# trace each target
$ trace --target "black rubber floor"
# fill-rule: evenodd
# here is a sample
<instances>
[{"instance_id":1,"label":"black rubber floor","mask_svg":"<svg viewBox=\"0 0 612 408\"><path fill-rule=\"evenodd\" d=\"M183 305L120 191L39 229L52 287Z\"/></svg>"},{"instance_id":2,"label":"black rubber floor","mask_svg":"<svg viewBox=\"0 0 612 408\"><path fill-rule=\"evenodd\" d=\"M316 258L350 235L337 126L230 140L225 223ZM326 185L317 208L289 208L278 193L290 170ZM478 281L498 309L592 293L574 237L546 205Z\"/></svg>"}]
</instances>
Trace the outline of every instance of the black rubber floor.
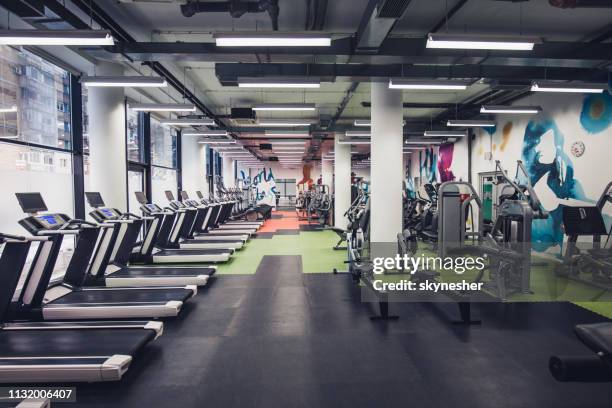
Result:
<instances>
[{"instance_id":1,"label":"black rubber floor","mask_svg":"<svg viewBox=\"0 0 612 408\"><path fill-rule=\"evenodd\" d=\"M559 384L551 378L546 367L551 353L580 353L588 351L573 337L571 329L576 322L602 321L597 316L570 304L483 304L474 306L474 315L482 319L483 325L467 327L449 324L456 314L455 304L397 304L392 309L402 317L396 322L371 321L368 317L374 309L360 302L360 290L352 286L345 275L302 274L300 256L266 256L254 276L218 276L187 305L183 318L167 322L164 335L150 346L120 383L78 385L78 406L123 407L199 407L218 408L245 407L348 407L445 407L487 408L504 407L610 407L610 384Z\"/></svg>"}]
</instances>

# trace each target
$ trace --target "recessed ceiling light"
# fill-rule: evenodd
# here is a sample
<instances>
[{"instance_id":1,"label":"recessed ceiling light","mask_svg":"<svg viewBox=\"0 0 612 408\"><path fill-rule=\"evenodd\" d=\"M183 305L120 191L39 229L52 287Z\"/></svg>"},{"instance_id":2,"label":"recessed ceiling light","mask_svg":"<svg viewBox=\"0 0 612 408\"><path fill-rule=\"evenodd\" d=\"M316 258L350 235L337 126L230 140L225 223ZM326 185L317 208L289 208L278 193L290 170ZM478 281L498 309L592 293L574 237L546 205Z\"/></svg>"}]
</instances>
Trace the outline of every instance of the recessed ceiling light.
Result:
<instances>
[{"instance_id":1,"label":"recessed ceiling light","mask_svg":"<svg viewBox=\"0 0 612 408\"><path fill-rule=\"evenodd\" d=\"M331 37L324 34L298 33L267 32L247 32L243 33L237 32L219 33L214 35L216 45L222 47L327 47L331 46Z\"/></svg>"},{"instance_id":2,"label":"recessed ceiling light","mask_svg":"<svg viewBox=\"0 0 612 408\"><path fill-rule=\"evenodd\" d=\"M447 120L447 126L452 127L496 127L496 122L492 120Z\"/></svg>"},{"instance_id":3,"label":"recessed ceiling light","mask_svg":"<svg viewBox=\"0 0 612 408\"><path fill-rule=\"evenodd\" d=\"M13 106L2 108L0 108L0 113L13 113L18 111L18 109L16 105L13 105Z\"/></svg>"},{"instance_id":4,"label":"recessed ceiling light","mask_svg":"<svg viewBox=\"0 0 612 408\"><path fill-rule=\"evenodd\" d=\"M427 48L456 49L471 49L494 50L518 50L529 51L533 49L535 44L541 44L541 38L536 37L518 36L500 36L478 35L456 34L441 34L429 33L426 45Z\"/></svg>"},{"instance_id":5,"label":"recessed ceiling light","mask_svg":"<svg viewBox=\"0 0 612 408\"><path fill-rule=\"evenodd\" d=\"M371 132L357 131L346 131L345 134L346 137L371 137Z\"/></svg>"},{"instance_id":6,"label":"recessed ceiling light","mask_svg":"<svg viewBox=\"0 0 612 408\"><path fill-rule=\"evenodd\" d=\"M448 131L450 130L437 131L427 130L429 131L425 131L423 135L426 137L465 137L466 135L466 131Z\"/></svg>"},{"instance_id":7,"label":"recessed ceiling light","mask_svg":"<svg viewBox=\"0 0 612 408\"><path fill-rule=\"evenodd\" d=\"M114 45L114 40L108 31L100 30L49 30L27 29L12 29L8 30L0 30L0 44L7 45L35 45L90 46L94 45L107 46Z\"/></svg>"},{"instance_id":8,"label":"recessed ceiling light","mask_svg":"<svg viewBox=\"0 0 612 408\"><path fill-rule=\"evenodd\" d=\"M179 119L171 119L161 120L160 123L162 124L176 126L216 126L214 119L195 119L181 118Z\"/></svg>"},{"instance_id":9,"label":"recessed ceiling light","mask_svg":"<svg viewBox=\"0 0 612 408\"><path fill-rule=\"evenodd\" d=\"M167 87L167 82L164 78L158 77L134 76L85 76L80 79L82 84L88 87Z\"/></svg>"},{"instance_id":10,"label":"recessed ceiling light","mask_svg":"<svg viewBox=\"0 0 612 408\"><path fill-rule=\"evenodd\" d=\"M150 112L154 111L159 112L196 112L196 107L192 104L166 104L144 103L130 103L129 108L135 111L141 111Z\"/></svg>"},{"instance_id":11,"label":"recessed ceiling light","mask_svg":"<svg viewBox=\"0 0 612 408\"><path fill-rule=\"evenodd\" d=\"M316 111L316 104L291 104L287 103L285 104L260 104L253 106L252 110L259 111Z\"/></svg>"},{"instance_id":12,"label":"recessed ceiling light","mask_svg":"<svg viewBox=\"0 0 612 408\"><path fill-rule=\"evenodd\" d=\"M389 83L389 89L400 89L423 90L465 90L469 84L468 82L456 80L424 80L402 79L391 79Z\"/></svg>"},{"instance_id":13,"label":"recessed ceiling light","mask_svg":"<svg viewBox=\"0 0 612 408\"><path fill-rule=\"evenodd\" d=\"M602 93L609 88L607 84L582 83L578 82L562 83L537 81L532 84L531 91L536 92L572 93Z\"/></svg>"},{"instance_id":14,"label":"recessed ceiling light","mask_svg":"<svg viewBox=\"0 0 612 408\"><path fill-rule=\"evenodd\" d=\"M480 112L483 113L490 113L513 114L536 114L542 111L542 108L538 106L508 106L486 105L482 105Z\"/></svg>"},{"instance_id":15,"label":"recessed ceiling light","mask_svg":"<svg viewBox=\"0 0 612 408\"><path fill-rule=\"evenodd\" d=\"M278 79L264 78L238 78L238 86L245 88L320 88L320 80L304 79L292 79L282 78Z\"/></svg>"},{"instance_id":16,"label":"recessed ceiling light","mask_svg":"<svg viewBox=\"0 0 612 408\"><path fill-rule=\"evenodd\" d=\"M260 126L281 127L306 127L312 125L312 121L308 120L288 119L289 120L281 119L260 119L257 124Z\"/></svg>"},{"instance_id":17,"label":"recessed ceiling light","mask_svg":"<svg viewBox=\"0 0 612 408\"><path fill-rule=\"evenodd\" d=\"M228 137L228 132L226 131L216 131L212 130L214 131L185 131L180 134L183 136L224 136Z\"/></svg>"}]
</instances>

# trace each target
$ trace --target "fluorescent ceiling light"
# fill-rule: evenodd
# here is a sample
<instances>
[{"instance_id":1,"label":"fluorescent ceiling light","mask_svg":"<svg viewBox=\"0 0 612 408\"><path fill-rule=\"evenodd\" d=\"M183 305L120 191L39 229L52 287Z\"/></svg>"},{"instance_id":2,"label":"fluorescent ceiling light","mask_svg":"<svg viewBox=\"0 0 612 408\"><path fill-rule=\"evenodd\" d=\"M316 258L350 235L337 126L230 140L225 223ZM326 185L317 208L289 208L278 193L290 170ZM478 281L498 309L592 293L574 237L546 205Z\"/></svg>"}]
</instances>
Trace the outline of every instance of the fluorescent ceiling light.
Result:
<instances>
[{"instance_id":1,"label":"fluorescent ceiling light","mask_svg":"<svg viewBox=\"0 0 612 408\"><path fill-rule=\"evenodd\" d=\"M242 33L234 32L229 33L219 33L214 35L216 45L220 47L327 47L331 46L331 37L325 34L303 33L260 32L246 32Z\"/></svg>"},{"instance_id":2,"label":"fluorescent ceiling light","mask_svg":"<svg viewBox=\"0 0 612 408\"><path fill-rule=\"evenodd\" d=\"M214 126L216 122L212 119L194 119L181 118L177 119L171 119L161 120L160 123L165 125L180 126Z\"/></svg>"},{"instance_id":3,"label":"fluorescent ceiling light","mask_svg":"<svg viewBox=\"0 0 612 408\"><path fill-rule=\"evenodd\" d=\"M283 78L279 79L265 78L238 78L238 86L245 88L320 88L320 80L304 79L291 79Z\"/></svg>"},{"instance_id":4,"label":"fluorescent ceiling light","mask_svg":"<svg viewBox=\"0 0 612 408\"><path fill-rule=\"evenodd\" d=\"M85 76L80 79L82 84L88 87L166 87L167 83L165 79L160 77L132 76Z\"/></svg>"},{"instance_id":5,"label":"fluorescent ceiling light","mask_svg":"<svg viewBox=\"0 0 612 408\"><path fill-rule=\"evenodd\" d=\"M252 110L259 111L316 111L316 104L296 104L284 103L282 104L260 104L253 106Z\"/></svg>"},{"instance_id":6,"label":"fluorescent ceiling light","mask_svg":"<svg viewBox=\"0 0 612 408\"><path fill-rule=\"evenodd\" d=\"M272 146L289 145L305 145L306 141L296 140L282 140L278 139L280 140L271 140L270 143L274 145ZM281 135L278 133L270 134L269 132L266 132L266 136L279 135ZM304 133L305 135L309 135L309 133Z\"/></svg>"},{"instance_id":7,"label":"fluorescent ceiling light","mask_svg":"<svg viewBox=\"0 0 612 408\"><path fill-rule=\"evenodd\" d=\"M203 140L198 142L198 143L203 144L235 144L236 142L236 140L221 140L213 139L209 139L207 140Z\"/></svg>"},{"instance_id":8,"label":"fluorescent ceiling light","mask_svg":"<svg viewBox=\"0 0 612 408\"><path fill-rule=\"evenodd\" d=\"M448 131L450 130L436 131L429 130L424 132L423 136L428 137L465 137L466 135L466 131Z\"/></svg>"},{"instance_id":9,"label":"fluorescent ceiling light","mask_svg":"<svg viewBox=\"0 0 612 408\"><path fill-rule=\"evenodd\" d=\"M356 119L354 122L354 126L358 126L369 127L371 126L371 122L370 120L366 120Z\"/></svg>"},{"instance_id":10,"label":"fluorescent ceiling light","mask_svg":"<svg viewBox=\"0 0 612 408\"><path fill-rule=\"evenodd\" d=\"M12 135L8 136L0 136L0 139L19 139L19 136L17 135Z\"/></svg>"},{"instance_id":11,"label":"fluorescent ceiling light","mask_svg":"<svg viewBox=\"0 0 612 408\"><path fill-rule=\"evenodd\" d=\"M465 90L469 83L465 81L451 80L423 80L401 79L391 79L389 82L389 89L401 89L424 90Z\"/></svg>"},{"instance_id":12,"label":"fluorescent ceiling light","mask_svg":"<svg viewBox=\"0 0 612 408\"><path fill-rule=\"evenodd\" d=\"M410 141L408 140L403 143L410 145L414 145L431 144L440 144L440 142L438 141L432 140L428 140Z\"/></svg>"},{"instance_id":13,"label":"fluorescent ceiling light","mask_svg":"<svg viewBox=\"0 0 612 408\"><path fill-rule=\"evenodd\" d=\"M542 111L542 108L538 106L508 106L486 105L482 105L480 112L483 113L522 114L536 114Z\"/></svg>"},{"instance_id":14,"label":"fluorescent ceiling light","mask_svg":"<svg viewBox=\"0 0 612 408\"><path fill-rule=\"evenodd\" d=\"M228 132L226 131L186 131L181 133L184 136L228 136Z\"/></svg>"},{"instance_id":15,"label":"fluorescent ceiling light","mask_svg":"<svg viewBox=\"0 0 612 408\"><path fill-rule=\"evenodd\" d=\"M293 119L289 120L277 119L261 119L257 122L259 126L268 126L291 127L304 127L312 125L312 121L308 120L303 120Z\"/></svg>"},{"instance_id":16,"label":"fluorescent ceiling light","mask_svg":"<svg viewBox=\"0 0 612 408\"><path fill-rule=\"evenodd\" d=\"M310 136L310 133L307 131L266 131L265 134L266 137L297 137L306 138ZM270 142L274 144L305 144L304 141L278 140L271 140Z\"/></svg>"},{"instance_id":17,"label":"fluorescent ceiling light","mask_svg":"<svg viewBox=\"0 0 612 408\"><path fill-rule=\"evenodd\" d=\"M338 144L350 144L354 145L367 144L371 144L370 140L364 139L343 139L345 140L340 140L339 139Z\"/></svg>"},{"instance_id":18,"label":"fluorescent ceiling light","mask_svg":"<svg viewBox=\"0 0 612 408\"><path fill-rule=\"evenodd\" d=\"M0 44L7 45L57 45L68 46L72 45L79 46L85 46L98 45L102 46L109 45L114 45L114 40L108 31L98 30L48 30L16 29L0 30Z\"/></svg>"},{"instance_id":19,"label":"fluorescent ceiling light","mask_svg":"<svg viewBox=\"0 0 612 408\"><path fill-rule=\"evenodd\" d=\"M346 137L369 137L371 136L371 132L355 131L346 131L345 134Z\"/></svg>"},{"instance_id":20,"label":"fluorescent ceiling light","mask_svg":"<svg viewBox=\"0 0 612 408\"><path fill-rule=\"evenodd\" d=\"M496 127L496 122L492 120L447 120L447 126L452 127Z\"/></svg>"},{"instance_id":21,"label":"fluorescent ceiling light","mask_svg":"<svg viewBox=\"0 0 612 408\"><path fill-rule=\"evenodd\" d=\"M17 106L13 105L14 106L4 108L0 108L0 113L13 113L18 111L18 110Z\"/></svg>"},{"instance_id":22,"label":"fluorescent ceiling light","mask_svg":"<svg viewBox=\"0 0 612 408\"><path fill-rule=\"evenodd\" d=\"M539 44L543 41L538 37L518 36L500 36L478 35L454 34L439 34L429 33L426 46L427 48L458 49L504 50L516 50L529 51L533 49L535 44Z\"/></svg>"},{"instance_id":23,"label":"fluorescent ceiling light","mask_svg":"<svg viewBox=\"0 0 612 408\"><path fill-rule=\"evenodd\" d=\"M531 92L545 92L568 93L602 93L609 88L607 84L582 83L576 82L565 83L545 82L538 82L540 81L532 83Z\"/></svg>"},{"instance_id":24,"label":"fluorescent ceiling light","mask_svg":"<svg viewBox=\"0 0 612 408\"><path fill-rule=\"evenodd\" d=\"M161 104L149 103L151 104L143 103L130 103L129 108L135 111L156 112L196 112L196 107L192 104Z\"/></svg>"}]
</instances>

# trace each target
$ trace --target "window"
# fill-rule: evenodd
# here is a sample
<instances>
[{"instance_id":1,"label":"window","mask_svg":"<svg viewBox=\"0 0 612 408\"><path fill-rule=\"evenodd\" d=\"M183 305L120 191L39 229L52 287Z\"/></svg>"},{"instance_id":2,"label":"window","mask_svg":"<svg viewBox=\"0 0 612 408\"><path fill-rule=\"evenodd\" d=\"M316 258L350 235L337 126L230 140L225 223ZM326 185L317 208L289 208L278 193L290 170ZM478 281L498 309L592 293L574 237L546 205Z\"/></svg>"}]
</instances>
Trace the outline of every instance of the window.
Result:
<instances>
[{"instance_id":1,"label":"window","mask_svg":"<svg viewBox=\"0 0 612 408\"><path fill-rule=\"evenodd\" d=\"M0 107L5 108L16 107L16 112L0 113L0 137L15 140L62 149L70 150L72 146L70 108L70 76L68 72L25 50L19 50L6 46L0 46Z\"/></svg>"},{"instance_id":2,"label":"window","mask_svg":"<svg viewBox=\"0 0 612 408\"><path fill-rule=\"evenodd\" d=\"M143 118L143 113L129 109L127 111L127 157L129 161L140 163L144 162L143 137L143 128L142 124Z\"/></svg>"},{"instance_id":3,"label":"window","mask_svg":"<svg viewBox=\"0 0 612 408\"><path fill-rule=\"evenodd\" d=\"M171 191L176 199L178 181L177 178L177 170L169 169L158 167L152 167L152 201L163 207L168 203L165 193L165 191Z\"/></svg>"},{"instance_id":4,"label":"window","mask_svg":"<svg viewBox=\"0 0 612 408\"><path fill-rule=\"evenodd\" d=\"M176 168L177 164L177 133L175 129L166 125L162 125L158 120L151 118L151 164L154 166L159 166L169 168Z\"/></svg>"}]
</instances>

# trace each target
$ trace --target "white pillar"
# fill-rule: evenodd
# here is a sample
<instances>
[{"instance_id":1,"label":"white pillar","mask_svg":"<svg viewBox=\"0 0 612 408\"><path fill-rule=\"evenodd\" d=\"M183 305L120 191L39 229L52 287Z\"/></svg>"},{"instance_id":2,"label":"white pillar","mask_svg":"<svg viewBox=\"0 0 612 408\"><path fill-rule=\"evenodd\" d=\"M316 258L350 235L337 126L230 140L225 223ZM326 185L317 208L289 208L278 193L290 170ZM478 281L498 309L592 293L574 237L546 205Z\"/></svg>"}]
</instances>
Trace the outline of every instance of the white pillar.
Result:
<instances>
[{"instance_id":1,"label":"white pillar","mask_svg":"<svg viewBox=\"0 0 612 408\"><path fill-rule=\"evenodd\" d=\"M123 211L127 210L126 151L124 88L106 87L89 87L88 92L88 98L90 161L90 190L96 192L100 192L105 202L109 206L118 208ZM96 75L122 76L123 68L114 64L102 63L96 66Z\"/></svg>"},{"instance_id":2,"label":"white pillar","mask_svg":"<svg viewBox=\"0 0 612 408\"><path fill-rule=\"evenodd\" d=\"M208 191L206 179L206 152L205 144L200 144L197 137L182 136L182 180L183 190L187 192L190 198L197 198L196 191L200 191L207 196Z\"/></svg>"},{"instance_id":3,"label":"white pillar","mask_svg":"<svg viewBox=\"0 0 612 408\"><path fill-rule=\"evenodd\" d=\"M351 163L350 144L339 144L340 135L336 135L335 139L334 156L334 226L345 229L347 226L347 220L344 216L344 214L351 204Z\"/></svg>"},{"instance_id":4,"label":"white pillar","mask_svg":"<svg viewBox=\"0 0 612 408\"><path fill-rule=\"evenodd\" d=\"M222 174L224 186L227 188L235 187L234 163L232 159L228 157L222 157Z\"/></svg>"},{"instance_id":5,"label":"white pillar","mask_svg":"<svg viewBox=\"0 0 612 408\"><path fill-rule=\"evenodd\" d=\"M373 245L380 243L395 243L397 234L402 231L402 214L403 142L403 121L402 94L400 90L389 89L387 82L371 83L371 167L370 171L371 185L371 197L370 240Z\"/></svg>"},{"instance_id":6,"label":"white pillar","mask_svg":"<svg viewBox=\"0 0 612 408\"><path fill-rule=\"evenodd\" d=\"M329 160L322 160L321 164L321 168L322 180L323 184L328 186L331 192L333 193L333 161Z\"/></svg>"}]
</instances>

